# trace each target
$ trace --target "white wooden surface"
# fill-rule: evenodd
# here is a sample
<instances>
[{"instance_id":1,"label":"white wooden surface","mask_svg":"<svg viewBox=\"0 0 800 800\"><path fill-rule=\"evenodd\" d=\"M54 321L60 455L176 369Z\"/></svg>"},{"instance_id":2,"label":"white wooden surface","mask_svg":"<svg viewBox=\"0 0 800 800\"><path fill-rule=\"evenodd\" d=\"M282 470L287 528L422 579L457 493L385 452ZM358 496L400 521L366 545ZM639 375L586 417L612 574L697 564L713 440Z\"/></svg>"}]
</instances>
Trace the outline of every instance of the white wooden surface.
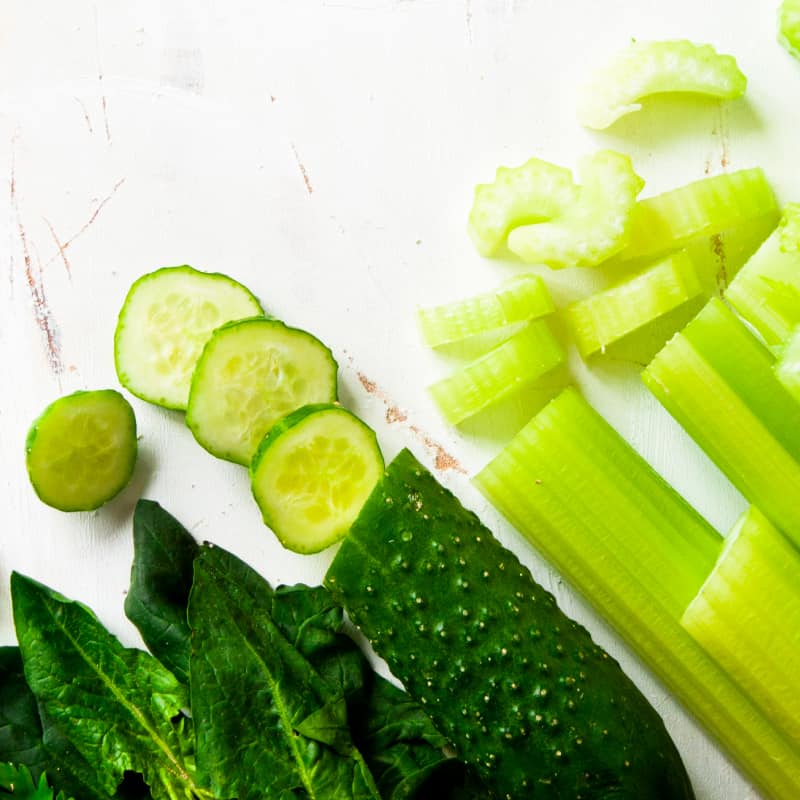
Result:
<instances>
[{"instance_id":1,"label":"white wooden surface","mask_svg":"<svg viewBox=\"0 0 800 800\"><path fill-rule=\"evenodd\" d=\"M800 126L800 66L775 44L774 4L751 0L452 0L284 0L102 2L4 1L0 27L0 221L0 343L4 367L0 376L0 644L14 641L7 588L10 570L23 571L90 605L127 644L139 641L121 609L131 561L130 513L139 495L157 499L197 535L233 549L275 582L319 581L332 554L304 558L284 552L258 518L243 469L214 459L197 446L179 416L132 399L141 429L141 457L133 483L117 500L95 513L64 515L38 503L24 476L23 442L29 423L50 400L74 389L116 386L111 342L117 311L132 280L155 267L182 263L229 273L252 288L272 314L313 331L333 347L341 366L341 398L377 429L388 460L404 444L434 467L439 444L471 475L498 449L491 437L453 432L440 421L425 390L451 363L421 346L413 322L414 308L460 297L498 282L514 268L480 259L464 233L473 184L490 179L498 163L517 164L534 154L570 166L583 153L605 145L630 153L651 194L710 173L763 164L783 201L799 196L797 131ZM706 40L735 55L750 80L747 100L726 105L661 102L602 135L581 131L574 120L574 90L590 70L633 37ZM722 531L735 519L744 502L638 384L634 369L623 364L587 371L576 365L580 382L597 408ZM619 659L665 718L702 800L742 800L759 796L636 658L484 501L458 469L442 469L438 475L512 547L573 614ZM556 294L571 286L570 274L557 276Z\"/></svg>"}]
</instances>

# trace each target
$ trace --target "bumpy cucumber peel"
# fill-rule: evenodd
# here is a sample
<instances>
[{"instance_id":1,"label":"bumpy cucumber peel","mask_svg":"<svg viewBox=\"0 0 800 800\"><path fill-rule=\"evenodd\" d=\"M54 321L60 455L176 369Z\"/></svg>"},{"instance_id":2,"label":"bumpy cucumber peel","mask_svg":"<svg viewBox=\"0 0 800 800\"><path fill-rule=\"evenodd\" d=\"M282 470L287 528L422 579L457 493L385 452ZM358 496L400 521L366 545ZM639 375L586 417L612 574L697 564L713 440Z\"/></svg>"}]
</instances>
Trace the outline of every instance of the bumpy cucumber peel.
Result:
<instances>
[{"instance_id":1,"label":"bumpy cucumber peel","mask_svg":"<svg viewBox=\"0 0 800 800\"><path fill-rule=\"evenodd\" d=\"M778 41L795 57L800 59L800 0L783 0L779 10L779 26Z\"/></svg>"},{"instance_id":2,"label":"bumpy cucumber peel","mask_svg":"<svg viewBox=\"0 0 800 800\"><path fill-rule=\"evenodd\" d=\"M711 45L700 45L684 40L635 42L614 57L606 67L598 71L584 88L579 98L578 109L578 122L591 129L605 129L623 116L642 109L641 100L649 96L662 93L694 93L722 99L734 99L744 94L748 82L732 56L719 54Z\"/></svg>"},{"instance_id":3,"label":"bumpy cucumber peel","mask_svg":"<svg viewBox=\"0 0 800 800\"><path fill-rule=\"evenodd\" d=\"M469 512L406 450L392 462L361 512L328 571L325 582L413 698L423 703L437 728L448 737L462 759L475 765L487 785L487 796L499 798L547 797L690 798L694 796L679 756L659 717L613 659L592 641L588 633L559 610L553 597L540 587L512 553L504 549L473 513Z\"/></svg>"}]
</instances>

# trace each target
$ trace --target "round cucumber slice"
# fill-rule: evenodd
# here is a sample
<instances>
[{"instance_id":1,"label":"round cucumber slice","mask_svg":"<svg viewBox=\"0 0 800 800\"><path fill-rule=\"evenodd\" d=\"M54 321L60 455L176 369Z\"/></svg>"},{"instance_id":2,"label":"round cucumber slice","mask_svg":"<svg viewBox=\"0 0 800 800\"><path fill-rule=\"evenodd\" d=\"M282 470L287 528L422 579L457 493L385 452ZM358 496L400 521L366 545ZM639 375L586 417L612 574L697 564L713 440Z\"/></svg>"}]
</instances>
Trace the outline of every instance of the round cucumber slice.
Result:
<instances>
[{"instance_id":1,"label":"round cucumber slice","mask_svg":"<svg viewBox=\"0 0 800 800\"><path fill-rule=\"evenodd\" d=\"M85 511L97 508L118 494L128 484L133 472L137 455L137 433L134 412L127 400L117 391L108 389L76 392L53 401L32 425L26 441L26 463L31 484L42 502L63 511Z\"/></svg>"},{"instance_id":2,"label":"round cucumber slice","mask_svg":"<svg viewBox=\"0 0 800 800\"><path fill-rule=\"evenodd\" d=\"M181 410L186 409L193 370L203 348L213 330L229 321L265 313L258 301L246 287L223 274L202 272L187 266L162 268L142 276L131 286L120 312L114 339L116 369L120 382L135 395L149 402L169 408Z\"/></svg>"},{"instance_id":3,"label":"round cucumber slice","mask_svg":"<svg viewBox=\"0 0 800 800\"><path fill-rule=\"evenodd\" d=\"M197 363L192 380L187 409L186 422L199 443L215 456L248 466L259 444L275 423L290 412L308 404L334 402L337 398L337 364L330 350L309 332L287 326L278 320L258 317L229 323L216 330L208 341Z\"/></svg>"},{"instance_id":4,"label":"round cucumber slice","mask_svg":"<svg viewBox=\"0 0 800 800\"><path fill-rule=\"evenodd\" d=\"M252 490L265 522L286 548L299 553L315 553L335 543L347 533L383 472L384 464L374 431L349 411L333 404L317 404L303 407L279 421L259 446L250 467Z\"/></svg>"}]
</instances>

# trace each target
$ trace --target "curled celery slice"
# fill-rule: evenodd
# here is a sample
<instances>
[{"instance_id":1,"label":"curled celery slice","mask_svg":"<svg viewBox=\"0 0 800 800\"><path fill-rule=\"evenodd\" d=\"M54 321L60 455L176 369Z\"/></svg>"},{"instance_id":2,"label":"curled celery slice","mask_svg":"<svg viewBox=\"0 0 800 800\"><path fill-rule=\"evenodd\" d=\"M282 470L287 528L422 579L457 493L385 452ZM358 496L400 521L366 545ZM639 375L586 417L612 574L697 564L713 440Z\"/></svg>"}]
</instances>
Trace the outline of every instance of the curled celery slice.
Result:
<instances>
[{"instance_id":1,"label":"curled celery slice","mask_svg":"<svg viewBox=\"0 0 800 800\"><path fill-rule=\"evenodd\" d=\"M545 263L554 268L573 266L593 266L609 258L624 249L628 243L631 211L644 183L634 170L629 157L606 149L584 158L579 167L582 183L577 200L560 215L549 221L521 226L511 231L508 238L508 248L527 263Z\"/></svg>"},{"instance_id":2,"label":"curled celery slice","mask_svg":"<svg viewBox=\"0 0 800 800\"><path fill-rule=\"evenodd\" d=\"M735 681L764 713L796 746L800 746L800 696L797 691L797 676L800 672L800 595L797 590L797 577L800 573L800 554L771 524L757 508L751 507L742 517L726 539L726 544L712 572L684 613L681 623L690 634Z\"/></svg>"},{"instance_id":3,"label":"curled celery slice","mask_svg":"<svg viewBox=\"0 0 800 800\"><path fill-rule=\"evenodd\" d=\"M779 10L779 33L778 38L781 44L794 56L800 59L800 0L784 0Z\"/></svg>"},{"instance_id":4,"label":"curled celery slice","mask_svg":"<svg viewBox=\"0 0 800 800\"><path fill-rule=\"evenodd\" d=\"M746 90L747 80L732 56L719 54L711 45L699 45L684 40L635 42L621 52L604 68L596 73L581 93L578 104L578 119L582 125L595 129L605 129L623 116L641 109L640 99L659 93L694 93L722 99L731 99L741 96Z\"/></svg>"},{"instance_id":5,"label":"curled celery slice","mask_svg":"<svg viewBox=\"0 0 800 800\"><path fill-rule=\"evenodd\" d=\"M581 355L585 358L595 353L604 351L607 346L675 309L701 293L702 287L690 258L684 250L651 266L607 290L590 296L567 307L563 313L574 336Z\"/></svg>"},{"instance_id":6,"label":"curled celery slice","mask_svg":"<svg viewBox=\"0 0 800 800\"><path fill-rule=\"evenodd\" d=\"M743 318L759 331L769 345L778 345L786 340L795 326L800 325L800 204L790 204L785 207L779 226L740 270L728 288L726 298Z\"/></svg>"},{"instance_id":7,"label":"curled celery slice","mask_svg":"<svg viewBox=\"0 0 800 800\"><path fill-rule=\"evenodd\" d=\"M533 157L523 165L511 168L502 166L497 169L494 183L476 185L473 205L469 216L468 231L479 252L485 256L492 256L503 242L511 229L522 224L549 219L560 214L575 201L578 192L570 170Z\"/></svg>"},{"instance_id":8,"label":"curled celery slice","mask_svg":"<svg viewBox=\"0 0 800 800\"><path fill-rule=\"evenodd\" d=\"M495 290L452 303L418 310L419 327L426 342L431 348L458 341L515 323L528 321L553 312L556 308L544 281L538 275L526 274L500 285Z\"/></svg>"},{"instance_id":9,"label":"curled celery slice","mask_svg":"<svg viewBox=\"0 0 800 800\"><path fill-rule=\"evenodd\" d=\"M776 375L785 388L800 402L800 328L799 326L789 338L775 366Z\"/></svg>"}]
</instances>

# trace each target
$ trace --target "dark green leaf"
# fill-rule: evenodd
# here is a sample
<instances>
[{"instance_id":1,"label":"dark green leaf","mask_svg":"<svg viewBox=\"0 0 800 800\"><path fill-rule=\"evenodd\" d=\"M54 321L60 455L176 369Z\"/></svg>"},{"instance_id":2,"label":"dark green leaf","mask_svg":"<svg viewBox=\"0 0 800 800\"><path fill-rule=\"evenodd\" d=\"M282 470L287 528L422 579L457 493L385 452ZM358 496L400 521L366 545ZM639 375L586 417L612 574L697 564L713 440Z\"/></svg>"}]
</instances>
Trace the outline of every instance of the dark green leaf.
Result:
<instances>
[{"instance_id":1,"label":"dark green leaf","mask_svg":"<svg viewBox=\"0 0 800 800\"><path fill-rule=\"evenodd\" d=\"M42 744L42 730L35 698L29 688L24 676L22 658L18 646L0 647L0 762L8 762L25 766L31 770L33 777L37 779L46 766L47 757Z\"/></svg>"}]
</instances>

